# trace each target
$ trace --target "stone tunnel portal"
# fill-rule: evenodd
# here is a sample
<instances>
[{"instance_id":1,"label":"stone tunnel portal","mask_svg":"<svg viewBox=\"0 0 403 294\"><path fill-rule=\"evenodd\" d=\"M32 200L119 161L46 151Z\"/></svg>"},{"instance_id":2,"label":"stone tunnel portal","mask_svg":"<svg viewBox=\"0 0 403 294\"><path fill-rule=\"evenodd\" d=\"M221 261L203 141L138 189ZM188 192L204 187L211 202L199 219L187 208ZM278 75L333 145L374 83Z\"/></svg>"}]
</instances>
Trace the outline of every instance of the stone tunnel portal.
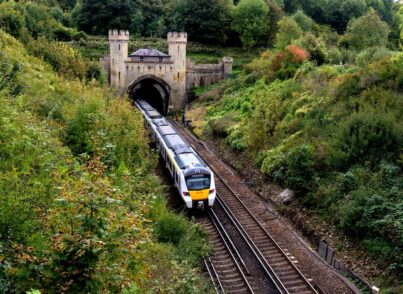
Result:
<instances>
[{"instance_id":1,"label":"stone tunnel portal","mask_svg":"<svg viewBox=\"0 0 403 294\"><path fill-rule=\"evenodd\" d=\"M128 93L130 98L134 101L141 99L146 101L158 111L165 116L168 112L168 109L170 92L170 88L168 84L164 81L156 77L150 76L145 76L140 79L133 82L129 87Z\"/></svg>"}]
</instances>

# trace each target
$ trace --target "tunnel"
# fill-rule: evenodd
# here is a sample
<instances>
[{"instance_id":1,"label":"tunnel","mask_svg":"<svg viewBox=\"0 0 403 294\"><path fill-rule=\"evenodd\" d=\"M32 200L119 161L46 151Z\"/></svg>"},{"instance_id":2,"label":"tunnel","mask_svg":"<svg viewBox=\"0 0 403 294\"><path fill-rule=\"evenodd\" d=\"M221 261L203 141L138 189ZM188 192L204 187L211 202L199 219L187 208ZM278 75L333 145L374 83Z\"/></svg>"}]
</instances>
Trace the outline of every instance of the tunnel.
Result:
<instances>
[{"instance_id":1,"label":"tunnel","mask_svg":"<svg viewBox=\"0 0 403 294\"><path fill-rule=\"evenodd\" d=\"M128 90L129 97L134 101L140 99L142 99L146 101L158 111L162 114L166 115L168 111L169 100L170 88L168 84L160 78L153 76L144 76L136 80L131 83Z\"/></svg>"}]
</instances>

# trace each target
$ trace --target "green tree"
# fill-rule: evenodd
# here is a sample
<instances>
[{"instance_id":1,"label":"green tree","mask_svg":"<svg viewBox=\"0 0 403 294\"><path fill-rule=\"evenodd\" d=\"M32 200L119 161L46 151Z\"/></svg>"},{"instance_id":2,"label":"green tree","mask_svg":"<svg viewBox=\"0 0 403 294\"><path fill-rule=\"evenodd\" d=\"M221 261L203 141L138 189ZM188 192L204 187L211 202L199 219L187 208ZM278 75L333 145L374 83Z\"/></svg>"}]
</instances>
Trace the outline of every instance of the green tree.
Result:
<instances>
[{"instance_id":1,"label":"green tree","mask_svg":"<svg viewBox=\"0 0 403 294\"><path fill-rule=\"evenodd\" d=\"M399 29L400 35L399 33L400 39L399 37L400 43L400 48L403 49L403 6L401 6L398 12L397 16L399 24Z\"/></svg>"},{"instance_id":2,"label":"green tree","mask_svg":"<svg viewBox=\"0 0 403 294\"><path fill-rule=\"evenodd\" d=\"M358 19L354 20L349 23L347 31L350 37L350 43L352 47L357 50L361 50L369 47L382 46L386 46L390 30L387 23L383 22L375 11L371 11L366 14Z\"/></svg>"},{"instance_id":3,"label":"green tree","mask_svg":"<svg viewBox=\"0 0 403 294\"><path fill-rule=\"evenodd\" d=\"M235 31L239 33L240 37L243 47L247 48L251 48L257 43L259 39L266 36L268 32L269 13L269 9L266 3L262 0L241 0L238 5L234 8L233 13L233 21L232 26Z\"/></svg>"},{"instance_id":4,"label":"green tree","mask_svg":"<svg viewBox=\"0 0 403 294\"><path fill-rule=\"evenodd\" d=\"M136 14L141 12L142 20L141 25L142 23L142 27L141 34L144 36L157 36L162 37L166 33L164 17L164 8L163 4L161 0L142 0L140 3L140 10L136 10ZM136 22L138 14L132 18L132 22Z\"/></svg>"},{"instance_id":5,"label":"green tree","mask_svg":"<svg viewBox=\"0 0 403 294\"><path fill-rule=\"evenodd\" d=\"M312 29L313 21L310 17L305 14L302 10L298 10L292 17L303 31L309 31Z\"/></svg>"},{"instance_id":6,"label":"green tree","mask_svg":"<svg viewBox=\"0 0 403 294\"><path fill-rule=\"evenodd\" d=\"M139 6L136 0L83 0L81 4L81 8L78 14L77 23L79 28L88 33L93 34L107 34L109 29L129 29L131 26L132 20Z\"/></svg>"},{"instance_id":7,"label":"green tree","mask_svg":"<svg viewBox=\"0 0 403 294\"><path fill-rule=\"evenodd\" d=\"M292 17L284 17L279 21L278 25L279 29L277 34L276 35L276 47L279 49L283 49L288 45L294 40L299 39L302 35L302 31L301 29L296 22Z\"/></svg>"},{"instance_id":8,"label":"green tree","mask_svg":"<svg viewBox=\"0 0 403 294\"><path fill-rule=\"evenodd\" d=\"M178 0L174 2L172 14L169 27L171 30L184 31L188 33L190 39L193 40L209 43L224 42L226 38L225 26L228 21L228 11L224 5L224 1L214 0Z\"/></svg>"},{"instance_id":9,"label":"green tree","mask_svg":"<svg viewBox=\"0 0 403 294\"><path fill-rule=\"evenodd\" d=\"M344 32L346 29L348 23L351 19L359 17L363 15L367 9L367 5L365 0L343 0L341 1L337 1L334 6L333 10L329 16L329 24L333 26L338 32Z\"/></svg>"}]
</instances>

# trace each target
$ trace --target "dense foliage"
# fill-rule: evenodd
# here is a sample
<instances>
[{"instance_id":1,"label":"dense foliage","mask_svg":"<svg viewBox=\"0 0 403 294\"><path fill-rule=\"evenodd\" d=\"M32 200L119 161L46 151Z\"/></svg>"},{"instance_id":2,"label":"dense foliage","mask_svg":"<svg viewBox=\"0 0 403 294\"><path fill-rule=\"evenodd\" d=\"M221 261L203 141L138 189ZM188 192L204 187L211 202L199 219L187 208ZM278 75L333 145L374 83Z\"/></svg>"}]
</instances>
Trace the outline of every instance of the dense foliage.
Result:
<instances>
[{"instance_id":1,"label":"dense foliage","mask_svg":"<svg viewBox=\"0 0 403 294\"><path fill-rule=\"evenodd\" d=\"M248 48L252 46L273 46L278 22L285 14L295 14L294 19L301 27L304 32L311 30L312 20L324 30L330 27L341 34L345 32L352 21L371 11L377 14L390 27L389 41L391 46L398 47L401 41L401 12L399 4L392 0L342 0L338 1L322 0L246 0L239 1L223 0L212 0L208 1L200 0L106 0L96 1L92 0L70 1L44 0L35 2L47 4L49 12L53 17L65 25L78 28L89 34L106 35L109 29L129 29L132 35L150 37L164 37L168 31L188 31L190 40L208 43L238 45ZM19 14L7 15L7 24L15 31L21 26ZM29 8L29 14L37 18L45 15ZM39 5L28 1L22 1L26 7L36 7ZM33 22L37 25L42 22ZM63 30L62 35L67 33Z\"/></svg>"},{"instance_id":2,"label":"dense foliage","mask_svg":"<svg viewBox=\"0 0 403 294\"><path fill-rule=\"evenodd\" d=\"M278 25L276 49L263 52L261 56L246 66L246 71L216 86L196 90L201 98L188 115L195 124L198 134L220 137L234 150L255 161L261 172L268 178L294 190L300 203L321 216L367 249L379 262L385 272L383 283L391 285L401 285L403 268L403 236L402 232L403 180L402 150L403 146L403 53L386 49L389 27L373 10L350 22L346 33L342 35L322 27L301 11L283 18ZM393 291L399 293L403 289L396 286Z\"/></svg>"},{"instance_id":3,"label":"dense foliage","mask_svg":"<svg viewBox=\"0 0 403 294\"><path fill-rule=\"evenodd\" d=\"M197 269L201 256L208 252L204 232L196 224L166 210L163 190L154 172L157 157L148 148L140 115L126 99L115 97L113 92L103 85L102 71L66 43L55 40L55 32L64 26L51 16L47 7L31 3L2 2L0 6L0 18L4 28L22 41L18 41L0 28L0 293L24 293L31 289L37 289L44 293L68 292L77 293L91 293L186 292L209 292L209 286ZM29 24L28 17L38 19ZM28 29L31 25L38 29Z\"/></svg>"}]
</instances>

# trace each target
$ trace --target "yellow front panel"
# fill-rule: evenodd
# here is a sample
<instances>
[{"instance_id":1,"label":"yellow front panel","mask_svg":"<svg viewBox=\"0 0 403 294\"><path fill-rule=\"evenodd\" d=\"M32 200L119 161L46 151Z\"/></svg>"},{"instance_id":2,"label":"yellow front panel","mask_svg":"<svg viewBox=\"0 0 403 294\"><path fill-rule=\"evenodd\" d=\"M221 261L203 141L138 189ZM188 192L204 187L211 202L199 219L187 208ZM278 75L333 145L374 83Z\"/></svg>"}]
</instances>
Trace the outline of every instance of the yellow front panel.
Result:
<instances>
[{"instance_id":1,"label":"yellow front panel","mask_svg":"<svg viewBox=\"0 0 403 294\"><path fill-rule=\"evenodd\" d=\"M189 189L190 196L192 200L207 200L208 198L209 193L209 189L205 189L207 190L190 191Z\"/></svg>"}]
</instances>

